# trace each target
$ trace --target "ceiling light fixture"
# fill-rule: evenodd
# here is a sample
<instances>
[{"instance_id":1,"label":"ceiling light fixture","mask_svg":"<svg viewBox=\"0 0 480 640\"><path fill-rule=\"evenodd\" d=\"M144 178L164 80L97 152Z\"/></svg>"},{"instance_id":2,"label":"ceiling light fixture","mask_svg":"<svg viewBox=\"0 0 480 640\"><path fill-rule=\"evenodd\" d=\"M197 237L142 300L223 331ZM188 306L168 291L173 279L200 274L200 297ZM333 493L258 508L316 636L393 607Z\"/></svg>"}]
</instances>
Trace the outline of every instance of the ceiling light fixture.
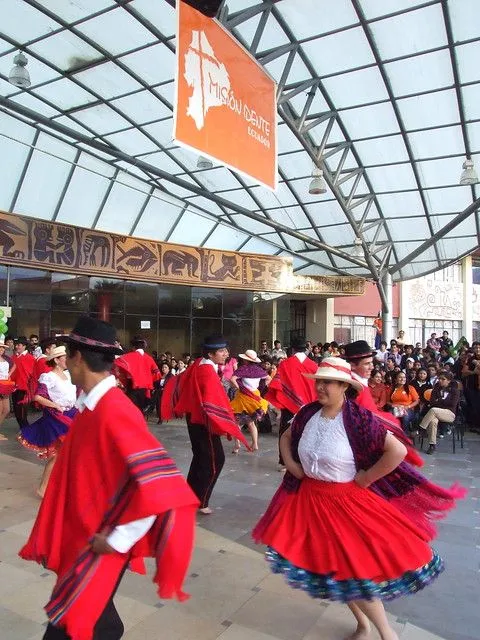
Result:
<instances>
[{"instance_id":1,"label":"ceiling light fixture","mask_svg":"<svg viewBox=\"0 0 480 640\"><path fill-rule=\"evenodd\" d=\"M467 158L464 162L462 166L463 170L461 174L460 181L460 185L470 185L475 184L479 182L478 176L475 170L473 161L471 159Z\"/></svg>"},{"instance_id":2,"label":"ceiling light fixture","mask_svg":"<svg viewBox=\"0 0 480 640\"><path fill-rule=\"evenodd\" d=\"M309 194L313 195L317 195L326 194L327 190L325 181L323 177L323 171L316 166L315 166L312 172L312 179L309 185Z\"/></svg>"},{"instance_id":3,"label":"ceiling light fixture","mask_svg":"<svg viewBox=\"0 0 480 640\"><path fill-rule=\"evenodd\" d=\"M31 87L31 82L29 73L26 68L28 61L25 55L20 51L14 58L14 65L11 70L9 74L9 82L13 85L20 88L25 89Z\"/></svg>"},{"instance_id":4,"label":"ceiling light fixture","mask_svg":"<svg viewBox=\"0 0 480 640\"><path fill-rule=\"evenodd\" d=\"M355 257L364 257L364 252L361 238L357 237L356 236L354 243L352 254Z\"/></svg>"},{"instance_id":5,"label":"ceiling light fixture","mask_svg":"<svg viewBox=\"0 0 480 640\"><path fill-rule=\"evenodd\" d=\"M203 170L210 169L214 167L212 160L204 156L199 156L197 162L197 168Z\"/></svg>"}]
</instances>

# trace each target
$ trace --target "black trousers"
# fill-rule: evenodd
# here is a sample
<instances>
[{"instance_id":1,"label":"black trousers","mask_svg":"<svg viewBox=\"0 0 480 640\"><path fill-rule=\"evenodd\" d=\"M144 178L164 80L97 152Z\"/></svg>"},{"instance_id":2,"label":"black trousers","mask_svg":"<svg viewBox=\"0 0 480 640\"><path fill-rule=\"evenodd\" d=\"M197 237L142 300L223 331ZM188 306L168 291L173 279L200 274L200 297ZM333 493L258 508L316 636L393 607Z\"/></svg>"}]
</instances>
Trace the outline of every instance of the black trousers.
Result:
<instances>
[{"instance_id":1,"label":"black trousers","mask_svg":"<svg viewBox=\"0 0 480 640\"><path fill-rule=\"evenodd\" d=\"M192 423L187 419L188 430L192 448L193 456L188 475L187 482L201 502L200 508L207 507L214 487L224 465L225 460L225 456L220 436L212 434L206 426Z\"/></svg>"},{"instance_id":2,"label":"black trousers","mask_svg":"<svg viewBox=\"0 0 480 640\"><path fill-rule=\"evenodd\" d=\"M23 390L17 390L12 393L12 399L13 411L16 419L20 427L28 426L28 420L27 416L28 408L28 403L19 404L25 397L27 392Z\"/></svg>"},{"instance_id":3,"label":"black trousers","mask_svg":"<svg viewBox=\"0 0 480 640\"><path fill-rule=\"evenodd\" d=\"M113 600L115 594L126 569L127 565L125 565L113 592L95 626L92 640L120 640L124 632L124 626L116 609ZM64 629L55 626L49 623L42 640L71 640L71 637L66 633Z\"/></svg>"},{"instance_id":4,"label":"black trousers","mask_svg":"<svg viewBox=\"0 0 480 640\"><path fill-rule=\"evenodd\" d=\"M290 420L293 418L294 414L289 411L290 410L285 409L281 409L281 414L279 428L279 464L284 466L284 461L280 449L280 439L284 432L288 429Z\"/></svg>"},{"instance_id":5,"label":"black trousers","mask_svg":"<svg viewBox=\"0 0 480 640\"><path fill-rule=\"evenodd\" d=\"M127 394L128 398L143 412L146 407L147 403L147 399L146 395L147 393L146 389L140 388L133 389L128 389Z\"/></svg>"}]
</instances>

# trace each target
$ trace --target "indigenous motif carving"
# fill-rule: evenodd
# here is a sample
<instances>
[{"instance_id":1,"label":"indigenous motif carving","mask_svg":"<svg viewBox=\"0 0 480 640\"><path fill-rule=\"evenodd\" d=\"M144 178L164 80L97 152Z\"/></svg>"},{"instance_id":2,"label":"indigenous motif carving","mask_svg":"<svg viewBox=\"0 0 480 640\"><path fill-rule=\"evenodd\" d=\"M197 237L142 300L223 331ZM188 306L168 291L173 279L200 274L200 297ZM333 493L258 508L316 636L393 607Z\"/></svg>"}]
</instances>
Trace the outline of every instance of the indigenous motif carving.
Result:
<instances>
[{"instance_id":1,"label":"indigenous motif carving","mask_svg":"<svg viewBox=\"0 0 480 640\"><path fill-rule=\"evenodd\" d=\"M189 279L196 278L200 263L199 258L189 252L181 250L172 250L164 251L162 260L163 272L166 276L170 275L188 277Z\"/></svg>"},{"instance_id":2,"label":"indigenous motif carving","mask_svg":"<svg viewBox=\"0 0 480 640\"><path fill-rule=\"evenodd\" d=\"M0 212L0 262L5 264L20 265L32 268L39 265L46 266L53 271L115 277L125 279L164 283L180 283L259 291L331 295L360 295L364 293L365 279L353 277L318 276L294 276L291 259L192 247L140 239L29 218Z\"/></svg>"}]
</instances>

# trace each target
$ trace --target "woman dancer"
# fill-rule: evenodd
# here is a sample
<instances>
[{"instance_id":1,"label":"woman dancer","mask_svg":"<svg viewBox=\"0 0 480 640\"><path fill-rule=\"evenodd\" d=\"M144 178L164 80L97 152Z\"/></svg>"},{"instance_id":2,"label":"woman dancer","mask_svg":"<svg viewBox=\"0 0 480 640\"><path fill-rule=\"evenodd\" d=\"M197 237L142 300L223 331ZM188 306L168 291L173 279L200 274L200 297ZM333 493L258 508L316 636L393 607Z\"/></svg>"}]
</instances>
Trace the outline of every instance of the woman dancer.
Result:
<instances>
[{"instance_id":1,"label":"woman dancer","mask_svg":"<svg viewBox=\"0 0 480 640\"><path fill-rule=\"evenodd\" d=\"M319 366L315 374L307 374L316 379L317 401L303 406L282 438L280 445L287 469L283 482L253 533L255 540L268 546L267 557L274 573L283 573L290 586L304 590L313 597L346 602L356 618L358 629L349 637L353 640L364 640L370 635L370 622L376 627L382 640L399 640L387 619L382 601L418 591L430 583L443 570L443 562L427 543L436 535L431 521L443 516L466 491L457 486L446 490L431 483L404 461L406 447L379 424L373 414L346 397L362 387L351 375L350 364L338 358L326 358Z\"/></svg>"},{"instance_id":2,"label":"woman dancer","mask_svg":"<svg viewBox=\"0 0 480 640\"><path fill-rule=\"evenodd\" d=\"M259 389L260 381L267 378L268 375L264 368L260 366L261 360L253 349L249 349L244 353L239 355L239 359L240 363L231 378L231 384L237 391L233 399L230 403L239 427L247 426L251 436L252 442L251 446L254 451L258 450L258 431L255 421L261 420L268 409L268 402L261 395ZM240 443L237 439L232 453L238 454L240 449Z\"/></svg>"},{"instance_id":3,"label":"woman dancer","mask_svg":"<svg viewBox=\"0 0 480 640\"><path fill-rule=\"evenodd\" d=\"M0 342L0 426L10 412L10 401L9 397L15 388L14 382L10 380L10 375L12 368L12 363L5 355L6 345L2 339ZM4 434L0 433L0 441L4 441L8 439Z\"/></svg>"},{"instance_id":4,"label":"woman dancer","mask_svg":"<svg viewBox=\"0 0 480 640\"><path fill-rule=\"evenodd\" d=\"M43 408L43 416L31 424L22 428L18 438L19 442L27 448L36 452L39 458L47 461L37 492L38 497L43 498L55 461L57 453L77 411L74 407L76 400L76 387L72 384L70 376L66 366L66 350L63 345L55 348L47 358L47 364L51 367L51 371L40 375L34 400Z\"/></svg>"}]
</instances>

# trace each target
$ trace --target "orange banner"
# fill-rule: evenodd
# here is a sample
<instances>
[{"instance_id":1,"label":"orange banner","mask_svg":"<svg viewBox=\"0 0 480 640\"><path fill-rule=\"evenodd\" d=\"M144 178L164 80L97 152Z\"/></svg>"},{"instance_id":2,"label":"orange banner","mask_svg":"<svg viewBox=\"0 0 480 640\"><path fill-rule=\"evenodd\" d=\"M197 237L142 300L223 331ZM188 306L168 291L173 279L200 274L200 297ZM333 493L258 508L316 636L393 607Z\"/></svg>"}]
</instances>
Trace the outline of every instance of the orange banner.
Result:
<instances>
[{"instance_id":1,"label":"orange banner","mask_svg":"<svg viewBox=\"0 0 480 640\"><path fill-rule=\"evenodd\" d=\"M206 17L180 0L178 6L176 89L174 137L177 142L236 171L273 190L277 184L276 83L250 54L215 20Z\"/></svg>"}]
</instances>

